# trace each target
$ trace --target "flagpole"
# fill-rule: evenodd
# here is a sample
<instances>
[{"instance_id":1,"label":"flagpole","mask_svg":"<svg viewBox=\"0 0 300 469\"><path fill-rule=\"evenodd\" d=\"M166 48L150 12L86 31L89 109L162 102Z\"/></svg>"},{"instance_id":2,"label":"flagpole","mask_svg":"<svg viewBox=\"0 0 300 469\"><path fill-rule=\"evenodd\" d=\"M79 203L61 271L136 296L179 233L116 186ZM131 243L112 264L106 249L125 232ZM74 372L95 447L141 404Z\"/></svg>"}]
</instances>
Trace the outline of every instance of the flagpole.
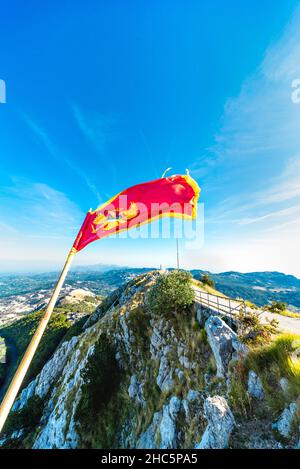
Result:
<instances>
[{"instance_id":1,"label":"flagpole","mask_svg":"<svg viewBox=\"0 0 300 469\"><path fill-rule=\"evenodd\" d=\"M177 254L177 270L179 270L179 253L178 242L178 238L176 238L176 242Z\"/></svg>"},{"instance_id":2,"label":"flagpole","mask_svg":"<svg viewBox=\"0 0 300 469\"><path fill-rule=\"evenodd\" d=\"M37 328L17 369L0 407L0 434L2 430L12 406L18 393L22 383L30 365L50 318L54 308L71 263L76 253L76 249L72 248L70 251L60 276L45 312Z\"/></svg>"}]
</instances>

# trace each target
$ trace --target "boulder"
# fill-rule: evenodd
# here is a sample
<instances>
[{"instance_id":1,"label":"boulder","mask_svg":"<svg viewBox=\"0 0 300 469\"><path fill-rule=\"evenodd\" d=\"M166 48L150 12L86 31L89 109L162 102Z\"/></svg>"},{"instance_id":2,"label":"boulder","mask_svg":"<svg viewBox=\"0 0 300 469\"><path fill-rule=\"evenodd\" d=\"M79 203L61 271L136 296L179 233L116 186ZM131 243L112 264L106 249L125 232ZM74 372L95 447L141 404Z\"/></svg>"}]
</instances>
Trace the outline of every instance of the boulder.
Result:
<instances>
[{"instance_id":1,"label":"boulder","mask_svg":"<svg viewBox=\"0 0 300 469\"><path fill-rule=\"evenodd\" d=\"M140 404L144 406L146 405L145 398L144 400L143 393L143 388L142 384L139 383L136 375L135 374L131 376L130 384L128 388L128 393L130 398L133 399Z\"/></svg>"},{"instance_id":2,"label":"boulder","mask_svg":"<svg viewBox=\"0 0 300 469\"><path fill-rule=\"evenodd\" d=\"M191 418L191 414L195 415L197 413L198 415L201 400L201 396L200 392L190 389L188 392L186 399L182 400L182 405L185 415L186 419L188 420Z\"/></svg>"},{"instance_id":3,"label":"boulder","mask_svg":"<svg viewBox=\"0 0 300 469\"><path fill-rule=\"evenodd\" d=\"M229 439L232 431L235 425L235 420L226 400L221 396L213 396L206 399L204 403L204 410L205 416L208 421L208 425L204 433L200 442L196 447L196 449L222 449L228 447Z\"/></svg>"},{"instance_id":4,"label":"boulder","mask_svg":"<svg viewBox=\"0 0 300 469\"><path fill-rule=\"evenodd\" d=\"M237 334L233 332L232 337L232 345L234 350L236 351L238 356L244 356L248 354L249 352L249 348L243 343L239 340Z\"/></svg>"},{"instance_id":5,"label":"boulder","mask_svg":"<svg viewBox=\"0 0 300 469\"><path fill-rule=\"evenodd\" d=\"M56 351L52 357L44 366L40 374L23 390L19 398L15 403L11 411L21 410L32 396L36 395L41 398L45 397L51 387L58 379L70 356L74 350L78 342L78 337L74 336L70 341L65 341Z\"/></svg>"},{"instance_id":6,"label":"boulder","mask_svg":"<svg viewBox=\"0 0 300 469\"><path fill-rule=\"evenodd\" d=\"M233 330L221 319L217 316L210 316L206 322L205 327L207 334L208 341L213 352L216 363L217 369L217 377L223 377L227 371L229 361L231 360L233 351L232 340L235 334Z\"/></svg>"},{"instance_id":7,"label":"boulder","mask_svg":"<svg viewBox=\"0 0 300 469\"><path fill-rule=\"evenodd\" d=\"M157 431L162 418L162 411L158 412L157 411L154 415L151 423L144 433L142 433L137 443L137 448L140 449L153 449L157 448L156 437Z\"/></svg>"},{"instance_id":8,"label":"boulder","mask_svg":"<svg viewBox=\"0 0 300 469\"><path fill-rule=\"evenodd\" d=\"M166 392L170 391L174 384L173 377L173 370L170 366L169 360L168 359L166 355L163 355L161 359L158 374L156 381L156 382L158 386L161 390Z\"/></svg>"},{"instance_id":9,"label":"boulder","mask_svg":"<svg viewBox=\"0 0 300 469\"><path fill-rule=\"evenodd\" d=\"M289 385L288 379L284 377L282 377L279 381L279 385L283 392L286 393L288 391Z\"/></svg>"},{"instance_id":10,"label":"boulder","mask_svg":"<svg viewBox=\"0 0 300 469\"><path fill-rule=\"evenodd\" d=\"M264 398L264 391L262 383L260 379L256 373L252 370L249 371L248 380L248 394L252 397L261 400Z\"/></svg>"},{"instance_id":11,"label":"boulder","mask_svg":"<svg viewBox=\"0 0 300 469\"><path fill-rule=\"evenodd\" d=\"M160 448L163 449L169 449L167 448L173 449L177 448L177 435L176 422L177 418L181 405L181 401L178 397L174 396L170 399L169 404L163 407L163 412L162 419L160 423L160 433L161 439Z\"/></svg>"},{"instance_id":12,"label":"boulder","mask_svg":"<svg viewBox=\"0 0 300 469\"><path fill-rule=\"evenodd\" d=\"M292 424L298 408L297 403L293 402L286 408L285 408L278 420L274 423L272 424L272 428L276 430L280 433L280 435L286 438L288 438L290 435L292 428Z\"/></svg>"}]
</instances>

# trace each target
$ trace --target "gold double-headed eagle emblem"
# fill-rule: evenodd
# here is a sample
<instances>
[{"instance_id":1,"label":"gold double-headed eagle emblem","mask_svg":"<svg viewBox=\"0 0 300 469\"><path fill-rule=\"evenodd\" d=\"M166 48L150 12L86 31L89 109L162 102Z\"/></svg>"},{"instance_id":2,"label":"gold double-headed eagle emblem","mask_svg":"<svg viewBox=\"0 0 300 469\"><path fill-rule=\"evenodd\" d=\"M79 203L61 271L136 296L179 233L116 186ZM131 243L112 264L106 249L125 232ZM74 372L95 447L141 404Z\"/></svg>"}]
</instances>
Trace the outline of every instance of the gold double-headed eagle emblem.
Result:
<instances>
[{"instance_id":1,"label":"gold double-headed eagle emblem","mask_svg":"<svg viewBox=\"0 0 300 469\"><path fill-rule=\"evenodd\" d=\"M99 230L104 230L106 231L117 228L118 226L123 225L138 215L139 211L136 203L132 202L127 210L125 209L119 208L108 210L107 215L104 215L104 213L99 213L95 218L92 223L92 231L95 235Z\"/></svg>"}]
</instances>

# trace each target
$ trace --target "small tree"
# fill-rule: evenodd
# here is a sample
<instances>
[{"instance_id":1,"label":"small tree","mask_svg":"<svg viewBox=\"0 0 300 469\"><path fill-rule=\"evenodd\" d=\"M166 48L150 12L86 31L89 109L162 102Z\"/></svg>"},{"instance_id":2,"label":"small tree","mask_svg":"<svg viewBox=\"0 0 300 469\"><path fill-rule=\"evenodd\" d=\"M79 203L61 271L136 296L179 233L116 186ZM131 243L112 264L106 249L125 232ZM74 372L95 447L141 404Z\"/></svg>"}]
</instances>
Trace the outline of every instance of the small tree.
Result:
<instances>
[{"instance_id":1,"label":"small tree","mask_svg":"<svg viewBox=\"0 0 300 469\"><path fill-rule=\"evenodd\" d=\"M265 306L265 309L273 313L277 313L279 314L283 312L287 309L287 307L286 303L278 301L272 301L271 304Z\"/></svg>"},{"instance_id":2,"label":"small tree","mask_svg":"<svg viewBox=\"0 0 300 469\"><path fill-rule=\"evenodd\" d=\"M215 284L213 280L208 273L203 273L205 274L202 274L201 278L201 282L204 284L209 286L213 288L215 287Z\"/></svg>"},{"instance_id":3,"label":"small tree","mask_svg":"<svg viewBox=\"0 0 300 469\"><path fill-rule=\"evenodd\" d=\"M176 270L159 276L154 285L149 292L147 300L147 304L152 313L159 314L170 315L186 311L192 306L194 299L194 292L191 286L191 280L192 276L189 272Z\"/></svg>"}]
</instances>

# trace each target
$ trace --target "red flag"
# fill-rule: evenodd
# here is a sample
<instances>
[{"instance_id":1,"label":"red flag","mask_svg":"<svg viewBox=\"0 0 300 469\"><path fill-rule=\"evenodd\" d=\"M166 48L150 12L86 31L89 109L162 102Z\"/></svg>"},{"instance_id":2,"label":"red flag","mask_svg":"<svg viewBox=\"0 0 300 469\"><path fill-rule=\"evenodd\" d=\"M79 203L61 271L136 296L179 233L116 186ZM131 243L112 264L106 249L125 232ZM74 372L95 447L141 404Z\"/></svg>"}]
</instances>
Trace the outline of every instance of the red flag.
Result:
<instances>
[{"instance_id":1,"label":"red flag","mask_svg":"<svg viewBox=\"0 0 300 469\"><path fill-rule=\"evenodd\" d=\"M191 220L195 218L198 198L201 190L195 180L188 175L176 175L159 179L131 187L121 192L94 211L89 211L77 236L73 246L74 250L79 251L91 242L128 229L142 225L163 217L177 217Z\"/></svg>"}]
</instances>

